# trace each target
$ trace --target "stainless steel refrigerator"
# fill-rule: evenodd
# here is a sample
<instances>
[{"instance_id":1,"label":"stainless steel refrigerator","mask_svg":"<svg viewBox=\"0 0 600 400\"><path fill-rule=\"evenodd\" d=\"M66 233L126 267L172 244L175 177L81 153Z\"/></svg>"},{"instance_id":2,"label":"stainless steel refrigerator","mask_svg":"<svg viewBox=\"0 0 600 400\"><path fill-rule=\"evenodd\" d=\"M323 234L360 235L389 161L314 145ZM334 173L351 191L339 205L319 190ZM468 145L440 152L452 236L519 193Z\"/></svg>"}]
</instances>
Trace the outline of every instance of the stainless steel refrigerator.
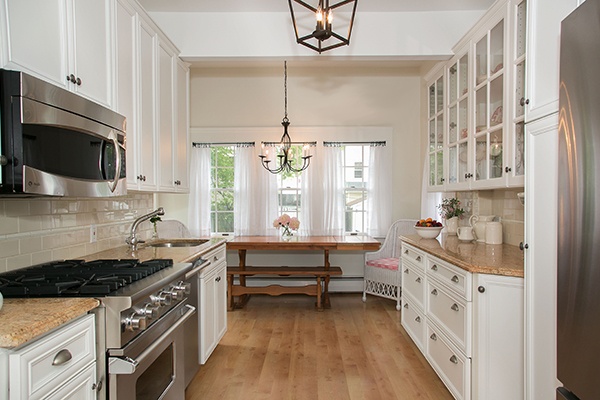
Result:
<instances>
[{"instance_id":1,"label":"stainless steel refrigerator","mask_svg":"<svg viewBox=\"0 0 600 400\"><path fill-rule=\"evenodd\" d=\"M558 266L557 321L557 377L563 386L557 389L557 399L600 400L600 0L587 0L563 20L561 27L559 134L558 176Z\"/></svg>"}]
</instances>

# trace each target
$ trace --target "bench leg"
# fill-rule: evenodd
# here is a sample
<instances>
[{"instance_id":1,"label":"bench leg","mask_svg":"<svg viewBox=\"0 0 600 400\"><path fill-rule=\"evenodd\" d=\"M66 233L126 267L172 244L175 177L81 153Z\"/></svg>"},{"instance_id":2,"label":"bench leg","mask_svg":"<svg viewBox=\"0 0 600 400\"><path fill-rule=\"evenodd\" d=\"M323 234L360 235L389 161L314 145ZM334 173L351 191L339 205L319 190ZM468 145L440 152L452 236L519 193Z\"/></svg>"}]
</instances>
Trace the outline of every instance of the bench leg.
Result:
<instances>
[{"instance_id":1,"label":"bench leg","mask_svg":"<svg viewBox=\"0 0 600 400\"><path fill-rule=\"evenodd\" d=\"M316 292L317 299L317 303L316 303L318 312L319 311L323 311L322 296L322 286L321 277L319 276L318 275L316 279L317 281L317 289L316 287L317 293Z\"/></svg>"}]
</instances>

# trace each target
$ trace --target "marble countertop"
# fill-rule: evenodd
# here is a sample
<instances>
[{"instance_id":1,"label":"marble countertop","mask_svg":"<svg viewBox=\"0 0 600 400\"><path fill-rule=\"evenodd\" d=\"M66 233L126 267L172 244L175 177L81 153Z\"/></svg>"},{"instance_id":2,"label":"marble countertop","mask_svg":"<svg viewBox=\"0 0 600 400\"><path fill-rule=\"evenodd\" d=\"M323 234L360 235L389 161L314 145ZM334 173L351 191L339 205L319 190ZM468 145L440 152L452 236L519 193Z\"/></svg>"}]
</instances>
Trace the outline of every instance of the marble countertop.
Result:
<instances>
[{"instance_id":1,"label":"marble countertop","mask_svg":"<svg viewBox=\"0 0 600 400\"><path fill-rule=\"evenodd\" d=\"M27 298L19 299L5 298L3 306L0 310L0 348L11 348L19 346L77 317L82 315L99 306L99 300L91 298ZM183 247L152 247L147 244L141 246L137 251L133 252L126 245L81 257L87 261L99 259L138 259L142 261L153 259L173 259L175 263L184 262L191 262L227 241L222 238L211 238L199 246Z\"/></svg>"},{"instance_id":2,"label":"marble countertop","mask_svg":"<svg viewBox=\"0 0 600 400\"><path fill-rule=\"evenodd\" d=\"M0 348L11 348L19 346L53 329L78 317L99 306L100 302L96 299L90 298L52 298L18 299L4 299L4 304L0 312Z\"/></svg>"},{"instance_id":3,"label":"marble countertop","mask_svg":"<svg viewBox=\"0 0 600 400\"><path fill-rule=\"evenodd\" d=\"M470 272L519 277L524 277L524 252L519 249L519 247L505 244L495 245L473 242L465 242L458 240L457 236L443 234L434 239L424 239L417 235L407 235L401 236L402 240L424 251Z\"/></svg>"}]
</instances>

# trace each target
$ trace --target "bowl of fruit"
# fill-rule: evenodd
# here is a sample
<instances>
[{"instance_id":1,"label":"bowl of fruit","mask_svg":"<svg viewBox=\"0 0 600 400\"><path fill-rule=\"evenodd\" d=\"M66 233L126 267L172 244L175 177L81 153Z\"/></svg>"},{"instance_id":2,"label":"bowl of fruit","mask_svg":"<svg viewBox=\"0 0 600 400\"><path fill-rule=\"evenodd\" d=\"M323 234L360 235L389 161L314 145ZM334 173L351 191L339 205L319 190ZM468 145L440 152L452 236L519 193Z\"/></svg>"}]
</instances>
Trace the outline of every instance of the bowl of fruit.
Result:
<instances>
[{"instance_id":1,"label":"bowl of fruit","mask_svg":"<svg viewBox=\"0 0 600 400\"><path fill-rule=\"evenodd\" d=\"M415 229L420 237L427 239L432 239L436 238L439 234L443 227L442 223L435 220L431 218L423 219L416 221Z\"/></svg>"}]
</instances>

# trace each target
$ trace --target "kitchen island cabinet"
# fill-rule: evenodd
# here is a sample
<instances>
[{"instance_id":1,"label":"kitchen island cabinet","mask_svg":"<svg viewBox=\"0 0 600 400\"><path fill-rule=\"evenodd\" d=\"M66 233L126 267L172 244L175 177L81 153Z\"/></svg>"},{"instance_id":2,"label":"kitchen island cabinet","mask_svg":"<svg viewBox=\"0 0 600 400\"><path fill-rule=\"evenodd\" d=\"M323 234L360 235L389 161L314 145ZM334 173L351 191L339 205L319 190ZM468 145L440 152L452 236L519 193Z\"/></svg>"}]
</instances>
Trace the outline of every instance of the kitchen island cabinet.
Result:
<instances>
[{"instance_id":1,"label":"kitchen island cabinet","mask_svg":"<svg viewBox=\"0 0 600 400\"><path fill-rule=\"evenodd\" d=\"M401 319L402 325L456 399L524 399L524 306L523 257L515 246L500 245L496 246L458 242L457 237L443 237L441 241L419 239L415 236L403 237L402 248L403 305Z\"/></svg>"}]
</instances>

